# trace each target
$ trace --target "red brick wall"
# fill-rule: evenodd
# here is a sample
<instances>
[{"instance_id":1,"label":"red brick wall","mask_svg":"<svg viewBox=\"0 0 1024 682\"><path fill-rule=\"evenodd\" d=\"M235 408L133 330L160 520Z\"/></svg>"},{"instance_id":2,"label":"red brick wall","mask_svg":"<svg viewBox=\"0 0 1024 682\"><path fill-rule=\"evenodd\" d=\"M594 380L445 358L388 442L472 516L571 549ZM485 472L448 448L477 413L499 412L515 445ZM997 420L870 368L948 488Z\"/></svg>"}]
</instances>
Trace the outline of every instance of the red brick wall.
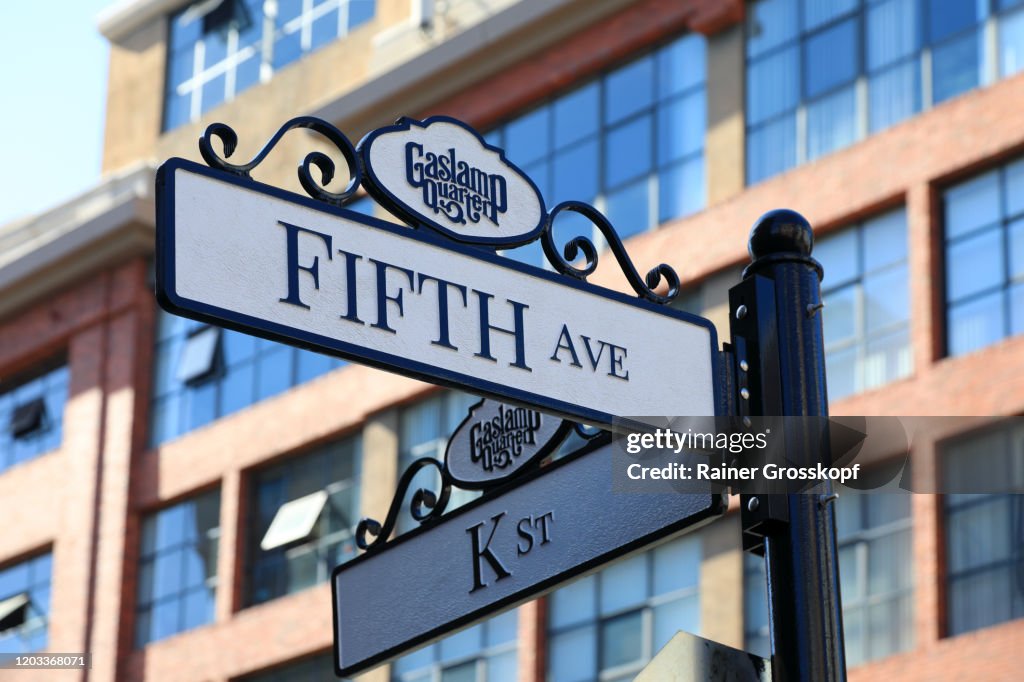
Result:
<instances>
[{"instance_id":1,"label":"red brick wall","mask_svg":"<svg viewBox=\"0 0 1024 682\"><path fill-rule=\"evenodd\" d=\"M716 32L740 20L743 15L743 3L737 0L644 0L624 11L601 21L581 32L493 77L485 83L446 100L442 106L421 112L420 118L436 114L446 114L466 121L483 130L533 104L629 57L637 52L688 29L709 34Z\"/></svg>"},{"instance_id":2,"label":"red brick wall","mask_svg":"<svg viewBox=\"0 0 1024 682\"><path fill-rule=\"evenodd\" d=\"M50 651L93 653L92 679L114 679L117 648L117 609L107 607L120 601L122 586L116 572L122 558L128 467L127 459L134 420L134 386L139 370L132 360L136 341L132 325L140 310L149 305L145 288L145 263L136 261L109 270L0 323L0 373L5 375L57 354L67 354L70 373L69 395L64 415L63 441L58 449L0 474L0 490L6 530L0 536L0 556L5 561L50 546L53 552ZM39 671L24 678L54 679L54 672ZM84 679L82 672L66 672L60 679ZM103 505L95 504L100 487L103 491Z\"/></svg>"}]
</instances>

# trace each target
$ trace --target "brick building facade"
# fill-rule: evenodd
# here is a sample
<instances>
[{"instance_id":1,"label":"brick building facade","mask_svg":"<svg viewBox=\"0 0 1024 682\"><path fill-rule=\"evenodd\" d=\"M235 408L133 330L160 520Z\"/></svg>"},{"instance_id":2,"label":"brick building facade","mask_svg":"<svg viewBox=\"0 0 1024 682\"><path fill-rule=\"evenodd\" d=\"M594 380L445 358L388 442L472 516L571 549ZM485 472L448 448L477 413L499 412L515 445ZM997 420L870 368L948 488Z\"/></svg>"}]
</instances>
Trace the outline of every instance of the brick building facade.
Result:
<instances>
[{"instance_id":1,"label":"brick building facade","mask_svg":"<svg viewBox=\"0 0 1024 682\"><path fill-rule=\"evenodd\" d=\"M205 356L197 339L206 329L160 313L152 296L153 168L171 155L199 160L196 141L210 122L225 121L239 133L238 159L250 159L286 119L305 113L325 117L353 139L402 115L452 114L485 132L540 184L550 206L565 197L594 202L618 226L639 269L666 260L685 280L681 305L710 318L725 335L727 290L740 276L749 228L763 211L788 206L803 212L821 238L832 410L834 414L1008 416L1024 410L1024 230L1017 229L1017 161L1024 153L1024 130L1013 124L1024 95L1024 16L1012 0L940 4L932 0L524 0L257 0L189 3L181 0L123 0L98 19L111 48L102 182L90 192L44 214L0 228L0 377L0 506L8 521L0 547L0 651L92 652L91 671L62 673L61 680L201 680L330 679L324 661L333 641L327 567L350 556L353 517L384 516L402 466L413 457L432 453L465 411L466 398L403 378L219 331ZM1016 648L1024 643L1024 541L1019 533L1021 496L973 498L919 494L887 507L851 496L839 511L851 679L1016 679ZM764 651L763 576L739 548L739 519L734 514L479 628L367 674L362 679L612 680L631 677L656 650L664 632L683 628L735 647ZM261 552L259 540L280 504L322 488L333 501L314 535L288 549ZM913 444L939 477L944 459L984 451L1020 458L1024 441L1017 431L988 426ZM293 131L256 171L256 179L301 193L294 164L320 142ZM622 277L605 263L593 281L624 290ZM4 672L2 679L57 679L57 673ZM821 47L844 48L856 58L821 60ZM646 589L620 599L643 573ZM508 255L539 264L535 250Z\"/></svg>"}]
</instances>

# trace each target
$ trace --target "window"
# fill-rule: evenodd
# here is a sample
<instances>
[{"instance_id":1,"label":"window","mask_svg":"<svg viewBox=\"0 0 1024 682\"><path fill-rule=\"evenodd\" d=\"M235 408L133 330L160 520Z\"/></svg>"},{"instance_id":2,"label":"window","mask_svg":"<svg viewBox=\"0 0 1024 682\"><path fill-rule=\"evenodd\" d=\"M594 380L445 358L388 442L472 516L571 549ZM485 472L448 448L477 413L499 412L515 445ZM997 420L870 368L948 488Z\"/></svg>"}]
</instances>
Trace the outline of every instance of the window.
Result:
<instances>
[{"instance_id":1,"label":"window","mask_svg":"<svg viewBox=\"0 0 1024 682\"><path fill-rule=\"evenodd\" d=\"M700 630L700 602L698 589L701 555L700 536L689 535L669 542L647 552L614 564L596 574L575 582L552 593L549 598L548 637L548 682L632 679L679 629L695 632Z\"/></svg>"},{"instance_id":2,"label":"window","mask_svg":"<svg viewBox=\"0 0 1024 682\"><path fill-rule=\"evenodd\" d=\"M947 353L952 356L962 355L1024 331L1024 161L1018 161L952 187L944 193L947 321Z\"/></svg>"},{"instance_id":3,"label":"window","mask_svg":"<svg viewBox=\"0 0 1024 682\"><path fill-rule=\"evenodd\" d=\"M487 135L489 143L503 147L509 156L537 185L549 208L567 199L591 203L603 212L624 239L666 221L696 212L705 206L704 141L706 124L705 81L705 38L689 34L511 121ZM512 257L538 266L545 261L539 242L508 253ZM555 223L584 231L572 233L591 235L589 222L574 214L562 214Z\"/></svg>"},{"instance_id":4,"label":"window","mask_svg":"<svg viewBox=\"0 0 1024 682\"><path fill-rule=\"evenodd\" d=\"M836 504L836 518L846 657L848 665L854 666L910 649L913 644L913 572L910 502L910 494L881 492L865 493L843 488ZM764 559L748 554L745 558L744 628L746 649L760 656L770 657L769 618Z\"/></svg>"},{"instance_id":5,"label":"window","mask_svg":"<svg viewBox=\"0 0 1024 682\"><path fill-rule=\"evenodd\" d=\"M909 278L907 264L906 211L900 209L820 239L815 247L813 256L823 265L822 297L827 306L822 310L829 397L834 400L908 376L912 370L909 322Z\"/></svg>"},{"instance_id":6,"label":"window","mask_svg":"<svg viewBox=\"0 0 1024 682\"><path fill-rule=\"evenodd\" d=\"M354 529L359 520L359 486L360 442L358 438L351 438L255 472L252 477L250 508L253 514L249 538L249 575L247 603L256 604L326 581L334 567L356 556Z\"/></svg>"},{"instance_id":7,"label":"window","mask_svg":"<svg viewBox=\"0 0 1024 682\"><path fill-rule=\"evenodd\" d=\"M45 649L48 644L48 630L51 602L52 553L48 552L0 569L0 654L12 654L36 652Z\"/></svg>"},{"instance_id":8,"label":"window","mask_svg":"<svg viewBox=\"0 0 1024 682\"><path fill-rule=\"evenodd\" d=\"M747 182L751 184L849 145L871 133L885 129L929 107L1024 68L1024 10L1016 10L1019 0L760 0L750 5L747 22Z\"/></svg>"},{"instance_id":9,"label":"window","mask_svg":"<svg viewBox=\"0 0 1024 682\"><path fill-rule=\"evenodd\" d=\"M1013 428L1002 428L971 435L944 448L943 461L946 490L965 490L965 485L983 475L989 484L976 490L994 489L1010 490L1017 494L958 493L945 495L947 634L954 636L1014 619L1024 617L1024 493L1024 431L1020 426Z\"/></svg>"},{"instance_id":10,"label":"window","mask_svg":"<svg viewBox=\"0 0 1024 682\"><path fill-rule=\"evenodd\" d=\"M206 325L159 311L154 370L154 382L150 434L151 445L156 446L194 429L344 365L342 360L261 339L245 334Z\"/></svg>"},{"instance_id":11,"label":"window","mask_svg":"<svg viewBox=\"0 0 1024 682\"><path fill-rule=\"evenodd\" d=\"M44 370L0 380L0 472L19 463L27 461L60 446L62 440L63 414L68 395L69 374L67 365L62 362L57 365L50 365Z\"/></svg>"},{"instance_id":12,"label":"window","mask_svg":"<svg viewBox=\"0 0 1024 682\"><path fill-rule=\"evenodd\" d=\"M849 665L853 666L910 649L913 643L913 568L910 506L911 495L903 493L862 493L847 489L843 491L836 503L836 517L846 657Z\"/></svg>"},{"instance_id":13,"label":"window","mask_svg":"<svg viewBox=\"0 0 1024 682\"><path fill-rule=\"evenodd\" d=\"M455 391L445 391L406 408L401 412L399 420L399 465L398 476L400 477L412 462L423 457L432 457L443 463L446 444L456 428L466 417L471 406L479 401L478 397ZM437 492L440 488L440 480L436 470L432 468L426 468L417 473L409 488L408 499L403 502L403 512L399 517L397 529L400 534L418 527L418 523L407 513L414 491L424 488ZM476 497L480 493L453 488L448 506L449 511Z\"/></svg>"},{"instance_id":14,"label":"window","mask_svg":"<svg viewBox=\"0 0 1024 682\"><path fill-rule=\"evenodd\" d=\"M356 28L374 17L375 0L198 0L170 17L164 116L164 129L169 130L191 121L257 83L268 80L274 72Z\"/></svg>"},{"instance_id":15,"label":"window","mask_svg":"<svg viewBox=\"0 0 1024 682\"><path fill-rule=\"evenodd\" d=\"M270 670L239 678L236 682L337 682L339 678L334 676L333 659L331 654L326 654L287 664Z\"/></svg>"},{"instance_id":16,"label":"window","mask_svg":"<svg viewBox=\"0 0 1024 682\"><path fill-rule=\"evenodd\" d=\"M218 492L214 491L168 507L144 518L142 524L142 536L138 580L138 593L136 619L136 645L140 646L212 622L217 576L220 501Z\"/></svg>"},{"instance_id":17,"label":"window","mask_svg":"<svg viewBox=\"0 0 1024 682\"><path fill-rule=\"evenodd\" d=\"M396 660L392 665L392 682L517 682L517 610L511 610Z\"/></svg>"}]
</instances>

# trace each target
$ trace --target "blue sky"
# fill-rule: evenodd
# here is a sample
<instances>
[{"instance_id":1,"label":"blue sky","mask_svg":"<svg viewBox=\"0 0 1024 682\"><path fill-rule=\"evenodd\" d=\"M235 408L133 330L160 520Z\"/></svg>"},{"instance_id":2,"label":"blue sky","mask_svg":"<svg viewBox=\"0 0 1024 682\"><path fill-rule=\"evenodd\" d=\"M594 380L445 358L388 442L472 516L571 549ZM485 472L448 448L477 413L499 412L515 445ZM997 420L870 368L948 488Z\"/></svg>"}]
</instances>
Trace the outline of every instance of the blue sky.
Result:
<instances>
[{"instance_id":1,"label":"blue sky","mask_svg":"<svg viewBox=\"0 0 1024 682\"><path fill-rule=\"evenodd\" d=\"M4 2L0 18L0 92L4 93L0 114L0 130L3 136L0 153L0 226L24 215L36 213L60 203L93 185L99 178L103 132L104 99L107 76L107 42L96 30L96 15L115 0L64 0L55 3L26 1Z\"/></svg>"}]
</instances>

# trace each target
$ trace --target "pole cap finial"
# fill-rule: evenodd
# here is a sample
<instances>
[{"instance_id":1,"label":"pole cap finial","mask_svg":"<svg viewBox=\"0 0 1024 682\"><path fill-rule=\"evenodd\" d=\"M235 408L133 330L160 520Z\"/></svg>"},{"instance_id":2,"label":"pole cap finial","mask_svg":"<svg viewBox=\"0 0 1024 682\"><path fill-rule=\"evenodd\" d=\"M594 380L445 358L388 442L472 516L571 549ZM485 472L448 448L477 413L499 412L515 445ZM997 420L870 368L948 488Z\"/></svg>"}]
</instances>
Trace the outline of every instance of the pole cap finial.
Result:
<instances>
[{"instance_id":1,"label":"pole cap finial","mask_svg":"<svg viewBox=\"0 0 1024 682\"><path fill-rule=\"evenodd\" d=\"M798 212L787 209L778 209L767 212L758 219L750 232L748 250L752 260L780 254L790 254L809 257L813 247L813 231L808 221Z\"/></svg>"}]
</instances>

